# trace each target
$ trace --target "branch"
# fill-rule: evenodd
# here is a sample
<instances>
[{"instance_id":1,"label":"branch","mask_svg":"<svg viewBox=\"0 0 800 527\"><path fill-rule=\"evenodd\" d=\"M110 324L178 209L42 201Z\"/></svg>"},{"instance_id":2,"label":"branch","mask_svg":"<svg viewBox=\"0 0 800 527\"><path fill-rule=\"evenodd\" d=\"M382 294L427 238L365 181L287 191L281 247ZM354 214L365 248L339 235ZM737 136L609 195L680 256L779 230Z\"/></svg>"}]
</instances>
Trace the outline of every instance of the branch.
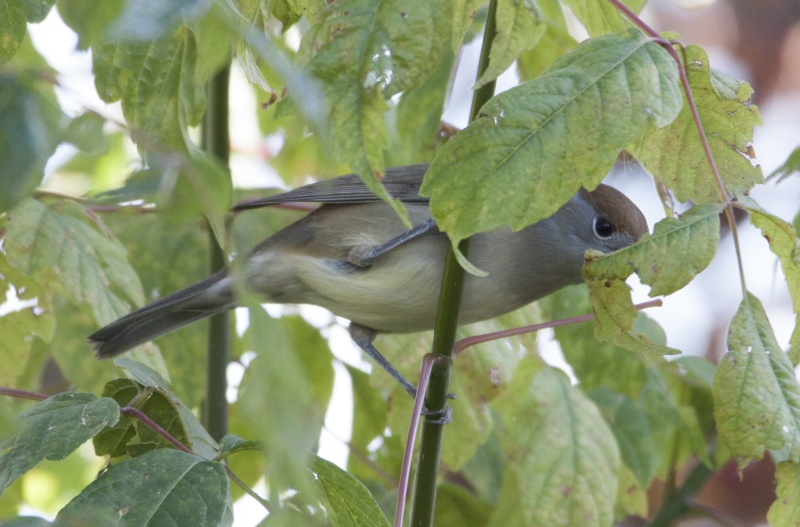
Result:
<instances>
[{"instance_id":1,"label":"branch","mask_svg":"<svg viewBox=\"0 0 800 527\"><path fill-rule=\"evenodd\" d=\"M427 527L433 525L434 509L436 497L436 488L444 424L428 417L423 425L410 525L414 527ZM464 271L457 260L452 246L446 260L434 331L433 353L450 359L452 355L464 277ZM444 415L451 365L451 360L446 360L434 365L431 374L430 387L426 395L425 406L433 415ZM480 78L488 66L492 43L496 33L496 20L497 0L490 0L487 20L484 32L481 54L476 78ZM470 120L474 121L482 107L494 94L495 82L489 82L474 92ZM468 256L469 239L461 241L458 249L465 258Z\"/></svg>"}]
</instances>

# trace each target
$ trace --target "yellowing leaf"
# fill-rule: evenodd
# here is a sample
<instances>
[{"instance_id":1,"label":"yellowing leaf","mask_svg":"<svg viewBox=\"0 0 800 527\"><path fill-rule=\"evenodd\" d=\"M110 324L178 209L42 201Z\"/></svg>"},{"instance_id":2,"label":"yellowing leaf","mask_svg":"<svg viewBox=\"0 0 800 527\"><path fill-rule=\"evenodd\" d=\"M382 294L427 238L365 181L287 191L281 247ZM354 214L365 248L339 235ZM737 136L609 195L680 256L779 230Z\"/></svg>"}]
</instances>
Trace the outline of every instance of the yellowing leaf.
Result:
<instances>
[{"instance_id":1,"label":"yellowing leaf","mask_svg":"<svg viewBox=\"0 0 800 527\"><path fill-rule=\"evenodd\" d=\"M714 256L719 240L719 214L723 207L715 204L694 207L677 218L667 218L657 223L652 234L645 234L639 242L611 254L599 257L586 265L585 274L596 279L626 279L635 269L642 282L651 286L650 296L666 295L683 288L700 272L708 266Z\"/></svg>"},{"instance_id":2,"label":"yellowing leaf","mask_svg":"<svg viewBox=\"0 0 800 527\"><path fill-rule=\"evenodd\" d=\"M634 323L637 315L630 296L630 289L622 280L590 279L588 282L591 302L595 317L595 336L600 340L610 342L618 346L634 351L659 355L676 354L680 352L666 346L655 343L651 339L635 330Z\"/></svg>"},{"instance_id":3,"label":"yellowing leaf","mask_svg":"<svg viewBox=\"0 0 800 527\"><path fill-rule=\"evenodd\" d=\"M762 458L765 450L783 450L792 462L800 461L800 389L791 364L786 354L778 346L771 327L761 304L756 297L748 292L731 323L728 334L728 351L721 359L718 366L713 388L715 402L714 413L720 437L732 455L745 461Z\"/></svg>"},{"instance_id":4,"label":"yellowing leaf","mask_svg":"<svg viewBox=\"0 0 800 527\"><path fill-rule=\"evenodd\" d=\"M800 524L800 464L788 462L782 462L776 467L775 477L777 481L777 486L776 490L777 498L770 508L767 515L767 523L772 527L795 527Z\"/></svg>"},{"instance_id":5,"label":"yellowing leaf","mask_svg":"<svg viewBox=\"0 0 800 527\"><path fill-rule=\"evenodd\" d=\"M158 152L169 151L182 148L185 144L184 136L185 128L191 124L196 124L202 112L203 100L196 92L197 86L194 77L194 66L197 52L195 40L191 31L184 26L168 35L156 40L139 43L118 41L101 46L93 51L93 66L98 94L106 103L121 100L124 115L132 130L132 138L143 148Z\"/></svg>"},{"instance_id":6,"label":"yellowing leaf","mask_svg":"<svg viewBox=\"0 0 800 527\"><path fill-rule=\"evenodd\" d=\"M526 525L537 526L568 525L598 527L611 524L617 491L620 456L616 439L594 404L560 372L550 367L543 367L532 357L524 358L504 393L491 404L502 418L498 432L507 461L505 479L516 483L500 492L518 492ZM497 514L509 514L499 507Z\"/></svg>"},{"instance_id":7,"label":"yellowing leaf","mask_svg":"<svg viewBox=\"0 0 800 527\"><path fill-rule=\"evenodd\" d=\"M29 198L10 212L5 244L9 261L15 268L28 275L52 269L74 302L85 302L91 305L97 322L101 324L109 323L127 311L128 307L108 286L112 283L123 291L137 306L143 303L144 297L138 277L128 263L124 248L117 242L88 222L82 208L73 202L64 202L48 207Z\"/></svg>"},{"instance_id":8,"label":"yellowing leaf","mask_svg":"<svg viewBox=\"0 0 800 527\"><path fill-rule=\"evenodd\" d=\"M439 63L440 55L450 43L449 3L439 0L347 0L329 5L319 16L318 22L306 33L301 44L300 57L307 61L306 72L324 83L329 114L330 136L333 150L340 159L349 163L371 189L400 211L402 205L394 202L377 182L384 170L384 150L390 145L383 115L388 109L386 100L393 95L411 88L431 74Z\"/></svg>"},{"instance_id":9,"label":"yellowing leaf","mask_svg":"<svg viewBox=\"0 0 800 527\"><path fill-rule=\"evenodd\" d=\"M449 140L438 153L425 178L421 193L431 197L431 208L439 226L449 233L454 244L475 233L492 230L506 224L517 230L549 216L572 197L580 186L594 189L616 160L620 148L634 141L652 127L666 125L677 115L680 105L676 66L667 53L636 30L622 34L590 39L560 59L537 79L495 96L482 108L479 118Z\"/></svg>"},{"instance_id":10,"label":"yellowing leaf","mask_svg":"<svg viewBox=\"0 0 800 527\"><path fill-rule=\"evenodd\" d=\"M762 233L769 243L771 251L779 257L789 293L792 300L793 309L796 314L800 314L800 246L795 229L791 224L763 210L748 198L742 198L750 215L752 224L760 229ZM791 341L789 356L793 363L800 363L800 344L797 327Z\"/></svg>"},{"instance_id":11,"label":"yellowing leaf","mask_svg":"<svg viewBox=\"0 0 800 527\"><path fill-rule=\"evenodd\" d=\"M477 81L474 90L497 78L514 62L522 51L533 48L544 33L547 26L541 23L538 16L536 4L527 0L514 0L510 2L500 2L497 7L496 22L497 32L492 43L488 67Z\"/></svg>"},{"instance_id":12,"label":"yellowing leaf","mask_svg":"<svg viewBox=\"0 0 800 527\"><path fill-rule=\"evenodd\" d=\"M710 67L705 51L698 46L687 46L685 50L687 73L695 102L718 169L729 193L743 193L764 180L760 166L756 163L752 143L754 126L761 125L761 118L756 106L748 103L752 91L746 83L740 82L736 90L721 81ZM697 204L721 201L707 161L690 111L687 104L671 125L659 130L652 130L632 148L632 152L647 169L673 191L680 201L692 201Z\"/></svg>"},{"instance_id":13,"label":"yellowing leaf","mask_svg":"<svg viewBox=\"0 0 800 527\"><path fill-rule=\"evenodd\" d=\"M631 27L632 23L622 13L606 0L564 0L591 36L596 36L623 31ZM638 13L645 4L645 0L627 0L622 3Z\"/></svg>"}]
</instances>

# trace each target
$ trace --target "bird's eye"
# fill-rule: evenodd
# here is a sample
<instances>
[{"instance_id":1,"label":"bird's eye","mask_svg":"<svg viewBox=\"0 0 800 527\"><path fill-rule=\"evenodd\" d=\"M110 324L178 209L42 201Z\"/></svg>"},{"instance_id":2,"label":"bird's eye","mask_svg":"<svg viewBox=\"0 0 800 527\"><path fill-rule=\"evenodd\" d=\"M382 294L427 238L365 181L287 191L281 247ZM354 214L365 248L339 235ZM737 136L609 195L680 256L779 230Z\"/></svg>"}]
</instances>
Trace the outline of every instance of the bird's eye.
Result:
<instances>
[{"instance_id":1,"label":"bird's eye","mask_svg":"<svg viewBox=\"0 0 800 527\"><path fill-rule=\"evenodd\" d=\"M595 218L593 227L595 236L601 239L607 239L611 237L614 231L614 227L612 223L606 218L602 216Z\"/></svg>"}]
</instances>

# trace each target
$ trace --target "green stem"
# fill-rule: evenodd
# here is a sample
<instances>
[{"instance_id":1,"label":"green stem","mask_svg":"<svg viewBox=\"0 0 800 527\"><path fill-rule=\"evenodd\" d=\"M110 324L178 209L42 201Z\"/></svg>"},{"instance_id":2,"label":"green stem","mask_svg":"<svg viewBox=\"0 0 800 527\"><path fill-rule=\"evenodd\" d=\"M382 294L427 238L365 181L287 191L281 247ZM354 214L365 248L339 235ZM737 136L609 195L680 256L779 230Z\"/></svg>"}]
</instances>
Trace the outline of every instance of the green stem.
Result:
<instances>
[{"instance_id":1,"label":"green stem","mask_svg":"<svg viewBox=\"0 0 800 527\"><path fill-rule=\"evenodd\" d=\"M228 424L227 383L226 374L230 356L230 313L224 312L210 318L208 334L207 372L204 424L213 439L220 440L227 432ZM230 152L229 143L228 91L230 67L226 65L210 79L206 87L207 105L203 128L203 145L205 150L223 164L228 165ZM226 265L224 251L209 227L209 265L212 273Z\"/></svg>"},{"instance_id":2,"label":"green stem","mask_svg":"<svg viewBox=\"0 0 800 527\"><path fill-rule=\"evenodd\" d=\"M410 525L414 527L427 527L433 525L437 480L440 459L443 424L435 422L437 417L444 415L451 367L451 359L434 362L425 403L426 408L434 414L424 421L422 430ZM435 328L432 352L450 359L452 355L464 278L464 270L458 263L452 248L448 252L444 271ZM496 0L491 0L483 40L480 60L476 79L480 77L487 68L492 41L495 35ZM494 94L495 82L490 82L474 92L470 120L474 121L480 109ZM461 241L458 249L466 257L468 253L469 239Z\"/></svg>"},{"instance_id":3,"label":"green stem","mask_svg":"<svg viewBox=\"0 0 800 527\"><path fill-rule=\"evenodd\" d=\"M656 515L649 524L649 527L668 527L672 525L692 508L691 501L697 493L703 486L713 472L704 463L698 462L678 489L664 502Z\"/></svg>"}]
</instances>

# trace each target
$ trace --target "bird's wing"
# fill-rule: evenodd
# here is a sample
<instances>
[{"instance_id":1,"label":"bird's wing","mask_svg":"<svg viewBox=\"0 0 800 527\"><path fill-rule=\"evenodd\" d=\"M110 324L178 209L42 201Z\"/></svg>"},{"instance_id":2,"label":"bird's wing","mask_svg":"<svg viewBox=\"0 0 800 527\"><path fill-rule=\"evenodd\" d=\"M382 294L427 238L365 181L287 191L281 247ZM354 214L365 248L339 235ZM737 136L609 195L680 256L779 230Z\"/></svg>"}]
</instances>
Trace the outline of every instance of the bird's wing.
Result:
<instances>
[{"instance_id":1,"label":"bird's wing","mask_svg":"<svg viewBox=\"0 0 800 527\"><path fill-rule=\"evenodd\" d=\"M322 180L281 194L242 203L233 208L234 212L290 202L334 203L343 204L369 203L382 201L363 182L358 175L352 174L326 180ZM381 181L390 195L406 203L428 203L428 198L423 197L418 194L424 175L428 168L429 164L419 164L386 169L385 176Z\"/></svg>"}]
</instances>

